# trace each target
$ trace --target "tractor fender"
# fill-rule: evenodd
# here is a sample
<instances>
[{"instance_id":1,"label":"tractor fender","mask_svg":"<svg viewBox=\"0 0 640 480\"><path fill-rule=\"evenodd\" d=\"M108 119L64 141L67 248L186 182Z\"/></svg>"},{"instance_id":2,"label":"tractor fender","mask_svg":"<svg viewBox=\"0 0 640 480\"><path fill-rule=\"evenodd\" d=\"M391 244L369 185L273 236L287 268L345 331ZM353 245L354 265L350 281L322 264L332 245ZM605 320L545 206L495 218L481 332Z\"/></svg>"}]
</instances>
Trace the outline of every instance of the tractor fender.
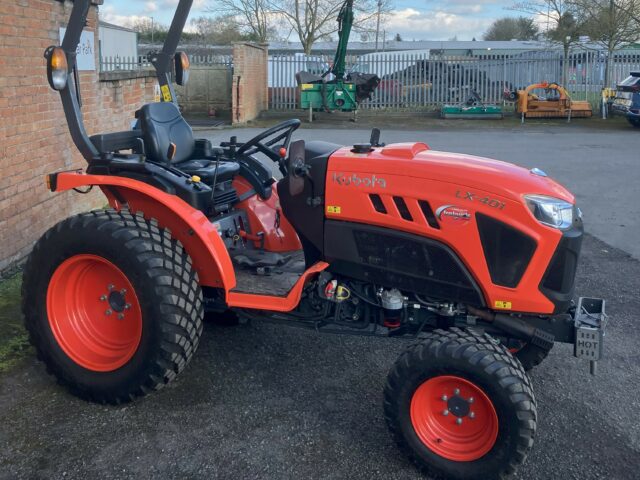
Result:
<instances>
[{"instance_id":1,"label":"tractor fender","mask_svg":"<svg viewBox=\"0 0 640 480\"><path fill-rule=\"evenodd\" d=\"M236 286L236 279L232 262L225 245L213 225L205 215L178 197L164 192L157 188L140 181L123 177L85 174L78 172L63 172L47 176L47 182L52 192L59 192L86 186L98 186L106 196L111 207L118 210L126 206L132 213L142 213L146 219L156 219L161 227L169 229L173 238L181 242L192 260L194 268L198 274L200 285L210 287L225 289L225 295Z\"/></svg>"}]
</instances>

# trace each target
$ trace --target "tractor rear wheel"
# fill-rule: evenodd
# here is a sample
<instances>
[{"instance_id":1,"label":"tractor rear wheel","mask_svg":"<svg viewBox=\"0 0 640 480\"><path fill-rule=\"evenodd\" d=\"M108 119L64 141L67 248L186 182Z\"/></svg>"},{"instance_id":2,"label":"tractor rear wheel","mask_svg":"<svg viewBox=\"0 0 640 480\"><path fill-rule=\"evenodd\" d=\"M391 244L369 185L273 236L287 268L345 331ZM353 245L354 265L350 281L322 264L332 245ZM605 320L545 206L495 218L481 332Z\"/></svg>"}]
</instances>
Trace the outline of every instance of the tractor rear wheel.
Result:
<instances>
[{"instance_id":1,"label":"tractor rear wheel","mask_svg":"<svg viewBox=\"0 0 640 480\"><path fill-rule=\"evenodd\" d=\"M123 211L106 210L80 214L61 222L48 231L36 244L25 267L23 281L23 309L27 330L39 357L58 381L80 397L103 403L122 403L162 387L184 369L197 348L202 331L203 303L197 275L184 248L153 220L149 221L142 216Z\"/></svg>"},{"instance_id":2,"label":"tractor rear wheel","mask_svg":"<svg viewBox=\"0 0 640 480\"><path fill-rule=\"evenodd\" d=\"M456 329L446 331L437 330L429 334L424 341L410 348L400 356L389 374L384 394L385 417L392 434L402 450L426 473L436 478L467 479L499 479L511 474L525 459L533 443L536 427L536 404L530 381L519 362L498 342L488 335Z\"/></svg>"}]
</instances>

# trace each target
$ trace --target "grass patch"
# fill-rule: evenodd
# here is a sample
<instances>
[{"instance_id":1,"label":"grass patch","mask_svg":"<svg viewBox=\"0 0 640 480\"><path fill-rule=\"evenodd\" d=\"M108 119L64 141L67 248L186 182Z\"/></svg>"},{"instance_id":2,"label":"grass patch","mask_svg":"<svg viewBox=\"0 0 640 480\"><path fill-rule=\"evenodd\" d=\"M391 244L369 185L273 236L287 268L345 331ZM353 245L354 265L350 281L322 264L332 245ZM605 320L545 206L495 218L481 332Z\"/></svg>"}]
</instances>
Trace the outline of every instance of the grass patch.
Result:
<instances>
[{"instance_id":1,"label":"grass patch","mask_svg":"<svg viewBox=\"0 0 640 480\"><path fill-rule=\"evenodd\" d=\"M27 332L24 327L20 304L21 300L21 292L22 274L18 273L13 276L5 280L0 280L0 372L7 371L30 351Z\"/></svg>"}]
</instances>

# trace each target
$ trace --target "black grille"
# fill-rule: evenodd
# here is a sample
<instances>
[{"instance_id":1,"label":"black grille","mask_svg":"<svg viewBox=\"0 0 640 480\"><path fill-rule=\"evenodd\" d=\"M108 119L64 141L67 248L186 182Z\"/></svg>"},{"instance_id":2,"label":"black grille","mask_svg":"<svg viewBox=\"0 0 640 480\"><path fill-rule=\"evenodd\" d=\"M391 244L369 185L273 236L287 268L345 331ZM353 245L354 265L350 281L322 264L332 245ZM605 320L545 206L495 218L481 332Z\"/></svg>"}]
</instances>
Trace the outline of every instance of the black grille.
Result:
<instances>
[{"instance_id":1,"label":"black grille","mask_svg":"<svg viewBox=\"0 0 640 480\"><path fill-rule=\"evenodd\" d=\"M388 213L386 208L381 198L378 194L370 194L369 196L373 206L376 211L383 214L387 214Z\"/></svg>"},{"instance_id":2,"label":"black grille","mask_svg":"<svg viewBox=\"0 0 640 480\"><path fill-rule=\"evenodd\" d=\"M213 199L212 213L216 214L227 211L238 201L238 197L237 192L232 185L232 181L229 181L217 184L214 192Z\"/></svg>"},{"instance_id":3,"label":"black grille","mask_svg":"<svg viewBox=\"0 0 640 480\"><path fill-rule=\"evenodd\" d=\"M573 293L573 286L582 244L582 230L581 225L565 233L560 240L542 281L542 290L546 293L556 292L562 294L568 294Z\"/></svg>"},{"instance_id":4,"label":"black grille","mask_svg":"<svg viewBox=\"0 0 640 480\"><path fill-rule=\"evenodd\" d=\"M567 239L563 238L560 243L546 274L543 283L543 287L561 293L567 293L571 292L573 288L576 269L578 261L578 254L572 251L567 248Z\"/></svg>"},{"instance_id":5,"label":"black grille","mask_svg":"<svg viewBox=\"0 0 640 480\"><path fill-rule=\"evenodd\" d=\"M424 216L429 226L436 229L440 228L439 224L430 205L427 201L423 200L419 200L418 202Z\"/></svg>"},{"instance_id":6,"label":"black grille","mask_svg":"<svg viewBox=\"0 0 640 480\"><path fill-rule=\"evenodd\" d=\"M402 197L394 196L393 200L396 206L401 217L405 220L409 221L413 221L413 218L407 206L405 201Z\"/></svg>"},{"instance_id":7,"label":"black grille","mask_svg":"<svg viewBox=\"0 0 640 480\"><path fill-rule=\"evenodd\" d=\"M535 240L516 229L500 221L478 212L476 218L480 237L488 269L493 283L499 285L513 288L517 286L527 268L536 248Z\"/></svg>"},{"instance_id":8,"label":"black grille","mask_svg":"<svg viewBox=\"0 0 640 480\"><path fill-rule=\"evenodd\" d=\"M558 244L557 248L540 285L540 289L555 305L555 313L564 313L570 306L574 291L574 281L580 253L583 235L582 221L576 221L572 228L563 232L563 236Z\"/></svg>"},{"instance_id":9,"label":"black grille","mask_svg":"<svg viewBox=\"0 0 640 480\"><path fill-rule=\"evenodd\" d=\"M482 304L483 302L468 274L450 251L439 244L425 240L415 240L399 235L388 235L355 229L353 233L361 267L367 280L380 285L391 286L404 290L423 293L431 297L455 300L475 304Z\"/></svg>"}]
</instances>

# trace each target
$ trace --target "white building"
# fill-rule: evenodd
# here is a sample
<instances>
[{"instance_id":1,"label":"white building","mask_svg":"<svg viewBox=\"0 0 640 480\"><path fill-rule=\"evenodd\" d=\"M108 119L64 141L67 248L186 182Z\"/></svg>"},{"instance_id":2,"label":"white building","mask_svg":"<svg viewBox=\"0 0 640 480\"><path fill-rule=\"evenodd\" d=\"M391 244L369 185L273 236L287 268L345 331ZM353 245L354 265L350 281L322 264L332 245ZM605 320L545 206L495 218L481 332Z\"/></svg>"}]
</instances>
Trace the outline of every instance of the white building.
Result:
<instances>
[{"instance_id":1,"label":"white building","mask_svg":"<svg viewBox=\"0 0 640 480\"><path fill-rule=\"evenodd\" d=\"M126 70L131 69L138 60L138 34L134 30L100 21L99 24L99 50L102 61L103 71L120 70Z\"/></svg>"}]
</instances>

